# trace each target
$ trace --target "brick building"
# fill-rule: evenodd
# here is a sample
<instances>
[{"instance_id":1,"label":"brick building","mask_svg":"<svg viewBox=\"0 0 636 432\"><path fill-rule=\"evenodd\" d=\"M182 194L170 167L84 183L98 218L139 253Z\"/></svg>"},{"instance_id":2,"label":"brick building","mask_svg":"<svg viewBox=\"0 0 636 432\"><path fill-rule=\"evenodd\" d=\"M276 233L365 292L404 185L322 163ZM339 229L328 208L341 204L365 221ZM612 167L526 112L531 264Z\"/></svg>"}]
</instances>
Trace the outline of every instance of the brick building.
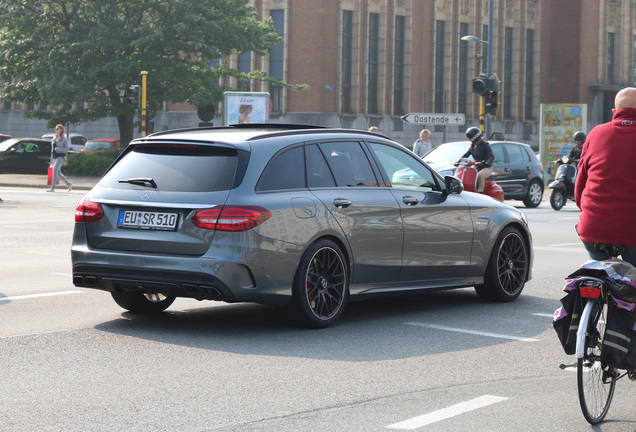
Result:
<instances>
[{"instance_id":1,"label":"brick building","mask_svg":"<svg viewBox=\"0 0 636 432\"><path fill-rule=\"evenodd\" d=\"M405 113L465 113L466 126L432 126L434 143L463 138L463 130L479 123L479 99L472 91L472 79L486 70L486 44L462 41L462 36L471 35L487 41L489 0L250 0L262 17L271 17L277 30L285 39L269 56L261 57L246 53L232 57L233 66L242 71L261 69L292 84L308 84L308 90L296 91L260 83L245 83L230 79L227 83L241 90L270 92L272 102L271 122L304 123L363 129L377 125L383 133L409 146L423 126L407 125L399 118ZM492 121L492 130L501 130L511 139L537 144L540 103L588 103L588 131L593 125L610 119L614 95L621 88L635 84L636 4L626 0L493 0L493 70L501 81L498 114ZM41 121L24 119L21 111L30 107L6 102L3 106L0 131L20 135L35 135L46 132ZM200 121L194 108L185 104L164 103L154 120L156 129L196 126ZM117 135L117 125L112 118L77 126L73 130L91 137ZM213 123L222 124L220 112Z\"/></svg>"}]
</instances>

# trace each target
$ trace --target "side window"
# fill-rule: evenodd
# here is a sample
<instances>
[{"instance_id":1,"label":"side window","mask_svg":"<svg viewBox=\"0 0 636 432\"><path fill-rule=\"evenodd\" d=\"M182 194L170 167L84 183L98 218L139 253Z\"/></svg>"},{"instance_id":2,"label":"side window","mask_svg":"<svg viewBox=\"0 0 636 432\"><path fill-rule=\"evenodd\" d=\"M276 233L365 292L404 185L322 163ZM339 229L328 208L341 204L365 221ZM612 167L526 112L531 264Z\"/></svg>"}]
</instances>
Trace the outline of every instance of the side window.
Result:
<instances>
[{"instance_id":1,"label":"side window","mask_svg":"<svg viewBox=\"0 0 636 432\"><path fill-rule=\"evenodd\" d=\"M338 187L372 187L379 186L368 159L358 142L328 142L319 144L319 147L323 154L329 166Z\"/></svg>"},{"instance_id":2,"label":"side window","mask_svg":"<svg viewBox=\"0 0 636 432\"><path fill-rule=\"evenodd\" d=\"M521 146L512 144L507 144L506 148L508 155L510 163L530 162L529 156L525 150Z\"/></svg>"},{"instance_id":3,"label":"side window","mask_svg":"<svg viewBox=\"0 0 636 432\"><path fill-rule=\"evenodd\" d=\"M502 145L493 145L491 146L494 156L494 163L497 164L501 164L505 163L505 158L504 149Z\"/></svg>"},{"instance_id":4,"label":"side window","mask_svg":"<svg viewBox=\"0 0 636 432\"><path fill-rule=\"evenodd\" d=\"M308 188L328 187L333 187L337 186L325 159L317 145L313 144L306 147L306 165Z\"/></svg>"},{"instance_id":5,"label":"side window","mask_svg":"<svg viewBox=\"0 0 636 432\"><path fill-rule=\"evenodd\" d=\"M391 182L393 188L399 188L414 189L424 191L439 190L438 184L432 171L411 154L386 145L374 143L369 144L376 155L387 177Z\"/></svg>"},{"instance_id":6,"label":"side window","mask_svg":"<svg viewBox=\"0 0 636 432\"><path fill-rule=\"evenodd\" d=\"M25 142L26 147L26 151L31 153L35 152L39 152L39 148L37 144L31 142L27 142L26 144Z\"/></svg>"},{"instance_id":7,"label":"side window","mask_svg":"<svg viewBox=\"0 0 636 432\"><path fill-rule=\"evenodd\" d=\"M305 188L305 179L303 147L297 147L278 154L273 157L266 167L261 177L257 186L257 191L271 191L289 189Z\"/></svg>"}]
</instances>

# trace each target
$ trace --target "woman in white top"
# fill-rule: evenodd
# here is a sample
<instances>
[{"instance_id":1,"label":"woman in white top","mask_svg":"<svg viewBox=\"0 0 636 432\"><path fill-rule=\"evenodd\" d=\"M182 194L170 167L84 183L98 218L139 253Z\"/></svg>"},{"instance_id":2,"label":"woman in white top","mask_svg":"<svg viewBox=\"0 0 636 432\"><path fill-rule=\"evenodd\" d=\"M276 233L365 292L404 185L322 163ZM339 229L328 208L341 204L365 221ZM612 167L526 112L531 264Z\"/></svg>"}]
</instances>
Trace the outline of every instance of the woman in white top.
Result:
<instances>
[{"instance_id":1,"label":"woman in white top","mask_svg":"<svg viewBox=\"0 0 636 432\"><path fill-rule=\"evenodd\" d=\"M72 188L72 183L61 173L61 169L64 163L65 159L70 147L70 143L68 138L65 134L64 125L58 124L55 129L55 135L52 141L51 162L53 169L51 186L46 192L55 192L55 187L59 177L66 183L68 192L70 192Z\"/></svg>"}]
</instances>

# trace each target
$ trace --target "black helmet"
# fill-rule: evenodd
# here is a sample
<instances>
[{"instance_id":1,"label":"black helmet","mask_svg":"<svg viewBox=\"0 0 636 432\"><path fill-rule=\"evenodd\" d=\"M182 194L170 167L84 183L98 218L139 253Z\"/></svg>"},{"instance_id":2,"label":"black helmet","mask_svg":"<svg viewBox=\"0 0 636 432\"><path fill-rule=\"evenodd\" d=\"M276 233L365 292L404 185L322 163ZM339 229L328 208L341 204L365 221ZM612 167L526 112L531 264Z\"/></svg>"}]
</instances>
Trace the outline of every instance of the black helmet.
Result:
<instances>
[{"instance_id":1,"label":"black helmet","mask_svg":"<svg viewBox=\"0 0 636 432\"><path fill-rule=\"evenodd\" d=\"M578 131L574 134L573 139L575 141L580 140L583 142L581 143L585 143L586 138L586 134L585 133L581 131Z\"/></svg>"},{"instance_id":2,"label":"black helmet","mask_svg":"<svg viewBox=\"0 0 636 432\"><path fill-rule=\"evenodd\" d=\"M466 130L466 135L468 139L472 142L474 142L481 137L482 137L482 131L477 127L470 127L470 128Z\"/></svg>"}]
</instances>

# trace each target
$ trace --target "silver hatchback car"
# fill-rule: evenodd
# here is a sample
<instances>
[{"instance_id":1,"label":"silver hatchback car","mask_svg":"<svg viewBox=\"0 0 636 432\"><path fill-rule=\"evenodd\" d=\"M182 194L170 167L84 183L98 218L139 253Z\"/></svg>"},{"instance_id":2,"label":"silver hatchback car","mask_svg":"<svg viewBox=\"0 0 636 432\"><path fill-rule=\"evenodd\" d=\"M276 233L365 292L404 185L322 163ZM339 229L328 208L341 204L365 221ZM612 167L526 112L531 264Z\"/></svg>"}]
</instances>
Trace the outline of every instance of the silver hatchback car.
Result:
<instances>
[{"instance_id":1,"label":"silver hatchback car","mask_svg":"<svg viewBox=\"0 0 636 432\"><path fill-rule=\"evenodd\" d=\"M416 290L473 287L482 298L497 301L514 301L531 277L532 241L525 216L516 209L483 195L464 192L460 180L448 175L445 179L404 147L380 135L361 131L308 126L263 124L167 131L134 140L77 207L72 248L73 282L76 286L109 291L118 305L132 312L161 312L178 297L231 302L254 302L284 307L304 325L315 328L328 327L340 317L350 296L367 296Z\"/></svg>"}]
</instances>

